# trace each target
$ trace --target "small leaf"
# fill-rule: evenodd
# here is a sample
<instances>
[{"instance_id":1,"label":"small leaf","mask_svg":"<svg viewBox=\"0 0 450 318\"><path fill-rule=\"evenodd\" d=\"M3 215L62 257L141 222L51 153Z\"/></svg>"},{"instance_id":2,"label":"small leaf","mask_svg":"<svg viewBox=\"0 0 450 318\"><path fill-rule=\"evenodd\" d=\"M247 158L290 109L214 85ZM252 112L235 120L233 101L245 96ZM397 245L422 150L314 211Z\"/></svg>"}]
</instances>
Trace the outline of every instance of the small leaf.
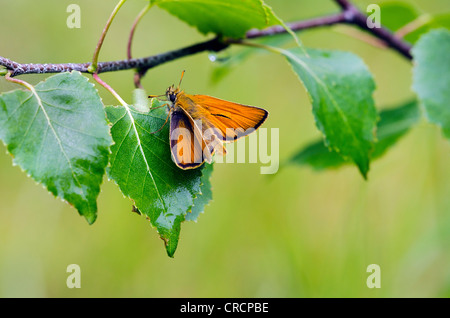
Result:
<instances>
[{"instance_id":1,"label":"small leaf","mask_svg":"<svg viewBox=\"0 0 450 318\"><path fill-rule=\"evenodd\" d=\"M145 113L130 108L110 106L106 108L108 117L112 124L111 131L115 144L112 148L112 152L108 174L118 185L123 194L131 199L140 212L149 218L152 225L155 226L160 236L164 241L168 255L172 258L177 247L181 225L187 213L193 205L195 198L202 190L202 168L187 170L180 169L172 162L169 141L169 125L165 126L161 131L151 134L161 128L165 121L167 114L163 109L155 109Z\"/></svg>"},{"instance_id":2,"label":"small leaf","mask_svg":"<svg viewBox=\"0 0 450 318\"><path fill-rule=\"evenodd\" d=\"M222 36L236 38L242 38L248 30L253 28L262 29L272 25L280 24L284 24L262 0L229 0L225 1L221 0L151 0L151 4L156 4L187 23L197 28L201 33L206 34L211 32Z\"/></svg>"},{"instance_id":3,"label":"small leaf","mask_svg":"<svg viewBox=\"0 0 450 318\"><path fill-rule=\"evenodd\" d=\"M371 160L379 158L417 123L420 117L417 101L413 101L399 107L385 110L380 113L380 120L377 125L377 137L378 141L375 145ZM351 162L341 157L338 153L329 150L322 141L318 141L308 146L303 149L289 160L290 164L308 165L317 170L321 170L329 168L335 168Z\"/></svg>"},{"instance_id":4,"label":"small leaf","mask_svg":"<svg viewBox=\"0 0 450 318\"><path fill-rule=\"evenodd\" d=\"M308 50L306 55L298 48L278 51L285 56L295 72L304 84L312 101L313 111L317 126L324 135L326 145L345 158L350 158L358 167L362 175L366 178L369 167L370 154L373 149L375 139L374 135L377 121L377 115L372 96L375 86L373 77L361 59L353 54L345 52L333 51Z\"/></svg>"},{"instance_id":5,"label":"small leaf","mask_svg":"<svg viewBox=\"0 0 450 318\"><path fill-rule=\"evenodd\" d=\"M420 39L412 50L412 54L414 59L413 80L413 89L417 94L421 103L425 110L426 115L429 121L438 125L442 128L444 136L450 139L450 61L449 57L450 47L450 31L445 29L437 29L429 32Z\"/></svg>"},{"instance_id":6,"label":"small leaf","mask_svg":"<svg viewBox=\"0 0 450 318\"><path fill-rule=\"evenodd\" d=\"M307 165L311 166L314 170L321 170L329 168L333 168L338 167L344 164L349 164L350 160L346 160L336 152L331 150L325 146L323 141L319 140L309 145L304 148L290 159L288 163L290 164Z\"/></svg>"},{"instance_id":7,"label":"small leaf","mask_svg":"<svg viewBox=\"0 0 450 318\"><path fill-rule=\"evenodd\" d=\"M87 78L76 72L55 75L36 85L35 89L37 96L30 91L17 90L0 95L0 137L6 145L8 150L14 157L14 164L18 165L30 175L33 179L42 184L53 194L73 205L91 224L95 221L97 213L97 205L96 201L108 161L109 147L112 143L101 99L93 85L89 83Z\"/></svg>"},{"instance_id":8,"label":"small leaf","mask_svg":"<svg viewBox=\"0 0 450 318\"><path fill-rule=\"evenodd\" d=\"M420 119L420 114L417 101L412 101L403 105L385 110L380 113L380 120L377 125L377 140L372 156L372 160L380 157L393 145L411 129Z\"/></svg>"},{"instance_id":9,"label":"small leaf","mask_svg":"<svg viewBox=\"0 0 450 318\"><path fill-rule=\"evenodd\" d=\"M444 28L450 29L450 13L446 13L442 14L429 15L429 14L423 16L423 18L426 22L413 31L409 33L405 36L405 40L406 40L414 44L418 41L421 36L433 29Z\"/></svg>"},{"instance_id":10,"label":"small leaf","mask_svg":"<svg viewBox=\"0 0 450 318\"><path fill-rule=\"evenodd\" d=\"M385 2L380 4L381 14L381 21L382 25L386 27L392 31L396 31L407 24L416 19L419 15L417 10L412 4L401 2L393 1L391 2Z\"/></svg>"}]
</instances>

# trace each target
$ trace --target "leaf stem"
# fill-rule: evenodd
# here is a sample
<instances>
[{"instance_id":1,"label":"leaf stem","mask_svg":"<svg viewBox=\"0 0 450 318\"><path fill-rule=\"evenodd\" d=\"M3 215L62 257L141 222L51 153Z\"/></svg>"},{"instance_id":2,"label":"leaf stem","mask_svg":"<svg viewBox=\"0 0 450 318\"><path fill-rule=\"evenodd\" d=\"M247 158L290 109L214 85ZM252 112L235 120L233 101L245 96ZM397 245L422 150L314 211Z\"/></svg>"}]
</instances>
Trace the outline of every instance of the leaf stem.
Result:
<instances>
[{"instance_id":1,"label":"leaf stem","mask_svg":"<svg viewBox=\"0 0 450 318\"><path fill-rule=\"evenodd\" d=\"M139 23L152 6L154 4L150 3L138 14L133 24L130 32L128 41L127 46L127 58L130 59L132 58L131 50L132 46L132 42L136 28Z\"/></svg>"},{"instance_id":2,"label":"leaf stem","mask_svg":"<svg viewBox=\"0 0 450 318\"><path fill-rule=\"evenodd\" d=\"M423 14L407 24L395 32L395 36L398 38L403 38L410 33L413 32L422 26L426 24L432 20L432 16L429 14Z\"/></svg>"},{"instance_id":3,"label":"leaf stem","mask_svg":"<svg viewBox=\"0 0 450 318\"><path fill-rule=\"evenodd\" d=\"M14 78L11 77L11 72L8 72L5 76L6 80L13 83L18 84L30 90L35 97L38 103L38 104L46 118L49 124L49 126L51 121L44 108L41 99L37 93L34 86L31 84L25 81ZM51 127L55 135L56 137L56 132L55 132L53 127Z\"/></svg>"},{"instance_id":4,"label":"leaf stem","mask_svg":"<svg viewBox=\"0 0 450 318\"><path fill-rule=\"evenodd\" d=\"M135 31L137 27L137 26L142 19L143 17L149 10L153 5L153 3L149 3L138 15L135 20L132 26L129 37L127 45L127 58L130 59L132 58L132 52L131 54L132 47L132 43ZM143 89L141 82L141 74L139 71L135 73L134 78L135 87Z\"/></svg>"},{"instance_id":5,"label":"leaf stem","mask_svg":"<svg viewBox=\"0 0 450 318\"><path fill-rule=\"evenodd\" d=\"M100 79L97 73L94 73L93 76L94 80L110 92L117 100L120 104L128 109L128 105L113 88L107 84L107 83Z\"/></svg>"},{"instance_id":6,"label":"leaf stem","mask_svg":"<svg viewBox=\"0 0 450 318\"><path fill-rule=\"evenodd\" d=\"M260 43L252 42L244 40L235 40L230 39L228 42L233 44L242 45L255 48L264 49L273 53L280 54L282 54L282 51L279 49L278 48L266 45Z\"/></svg>"},{"instance_id":7,"label":"leaf stem","mask_svg":"<svg viewBox=\"0 0 450 318\"><path fill-rule=\"evenodd\" d=\"M340 23L346 23L346 19L344 13L340 11L340 13L333 14L325 16L313 18L305 20L287 23L285 25L293 31L300 31L314 28L318 27L329 26ZM248 39L257 38L265 36L270 36L287 32L284 26L280 25L276 25L271 27L260 30L258 29L252 29L247 32L245 38Z\"/></svg>"},{"instance_id":8,"label":"leaf stem","mask_svg":"<svg viewBox=\"0 0 450 318\"><path fill-rule=\"evenodd\" d=\"M34 88L34 86L29 83L25 81L14 78L11 77L12 72L10 71L5 75L5 79L10 82L21 85L29 90L36 96L37 96L37 94Z\"/></svg>"},{"instance_id":9,"label":"leaf stem","mask_svg":"<svg viewBox=\"0 0 450 318\"><path fill-rule=\"evenodd\" d=\"M95 50L93 56L92 64L89 66L88 71L92 73L96 73L97 71L99 53L103 44L104 40L112 22L117 14L119 10L122 6L127 0L120 0L119 2L114 9L109 18L103 30L100 38L98 42Z\"/></svg>"}]
</instances>

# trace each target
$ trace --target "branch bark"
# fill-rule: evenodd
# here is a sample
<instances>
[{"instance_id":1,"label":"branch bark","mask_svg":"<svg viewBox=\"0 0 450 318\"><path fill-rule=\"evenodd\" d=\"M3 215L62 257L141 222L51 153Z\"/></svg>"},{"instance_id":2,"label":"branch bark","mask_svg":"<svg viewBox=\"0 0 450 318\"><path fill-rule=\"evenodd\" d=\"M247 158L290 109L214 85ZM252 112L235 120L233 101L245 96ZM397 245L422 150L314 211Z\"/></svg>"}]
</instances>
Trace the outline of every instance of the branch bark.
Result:
<instances>
[{"instance_id":1,"label":"branch bark","mask_svg":"<svg viewBox=\"0 0 450 318\"><path fill-rule=\"evenodd\" d=\"M399 37L395 36L395 34L385 27L375 28L377 27L372 28L368 27L367 22L367 15L359 10L358 8L346 0L335 0L343 8L345 15L346 23L353 24L363 29L368 31L377 38L385 42L387 46L395 50L401 54L408 59L412 60L411 49L411 45Z\"/></svg>"},{"instance_id":2,"label":"branch bark","mask_svg":"<svg viewBox=\"0 0 450 318\"><path fill-rule=\"evenodd\" d=\"M412 46L400 38L395 36L391 31L384 27L371 29L367 25L367 15L361 11L347 0L334 0L341 7L342 12L335 14L287 24L294 31L298 31L337 24L341 23L354 25L370 32L372 35L385 42L387 46L398 52L408 59L412 59L410 51ZM218 52L228 47L232 42L217 37L210 40L179 49L156 55L140 58L131 58L117 61L99 62L97 66L96 73L112 72L133 69L137 69L141 77L145 74L148 70L162 64L187 56L206 51L211 51ZM89 68L92 63L41 64L22 64L0 56L0 66L4 66L11 73L10 77L26 74L34 74L67 72L75 70L84 73L91 73ZM263 30L258 30L254 29L247 32L245 39L251 39L284 33L287 31L281 26L274 26Z\"/></svg>"}]
</instances>

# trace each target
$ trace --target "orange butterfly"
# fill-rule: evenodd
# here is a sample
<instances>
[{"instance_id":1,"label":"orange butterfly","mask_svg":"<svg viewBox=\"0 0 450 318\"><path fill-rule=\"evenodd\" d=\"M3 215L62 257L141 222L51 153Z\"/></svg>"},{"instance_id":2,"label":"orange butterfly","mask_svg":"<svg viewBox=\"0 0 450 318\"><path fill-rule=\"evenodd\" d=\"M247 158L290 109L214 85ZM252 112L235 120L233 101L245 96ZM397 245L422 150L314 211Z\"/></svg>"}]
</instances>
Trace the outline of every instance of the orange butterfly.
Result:
<instances>
[{"instance_id":1,"label":"orange butterfly","mask_svg":"<svg viewBox=\"0 0 450 318\"><path fill-rule=\"evenodd\" d=\"M170 142L172 157L177 166L183 169L193 169L202 165L206 161L211 164L213 154L217 151L221 155L227 154L223 142L232 142L255 131L268 117L268 112L261 108L239 104L204 95L190 95L179 89L184 74L183 70L178 88L170 85L165 94L169 102L159 107L169 106L169 113L164 124L158 131L162 129L170 117ZM159 97L164 95L150 95L149 98Z\"/></svg>"}]
</instances>

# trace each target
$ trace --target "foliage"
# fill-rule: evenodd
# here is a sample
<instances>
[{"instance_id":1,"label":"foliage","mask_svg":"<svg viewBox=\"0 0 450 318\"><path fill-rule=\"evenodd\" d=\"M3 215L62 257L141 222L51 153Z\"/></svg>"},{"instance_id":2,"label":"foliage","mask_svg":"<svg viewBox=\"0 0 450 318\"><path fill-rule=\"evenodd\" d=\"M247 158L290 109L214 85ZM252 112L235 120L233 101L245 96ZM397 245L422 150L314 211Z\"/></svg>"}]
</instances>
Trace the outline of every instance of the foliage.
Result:
<instances>
[{"instance_id":1,"label":"foliage","mask_svg":"<svg viewBox=\"0 0 450 318\"><path fill-rule=\"evenodd\" d=\"M430 121L440 126L445 136L450 139L450 77L449 73L450 69L450 60L447 55L450 50L450 32L445 29L438 29L430 32L423 36L417 43L413 50L413 55L415 60L415 64L413 80L413 89L417 94L425 110L426 115Z\"/></svg>"},{"instance_id":2,"label":"foliage","mask_svg":"<svg viewBox=\"0 0 450 318\"><path fill-rule=\"evenodd\" d=\"M158 132L168 115L161 109L151 109L164 103L153 100L150 109L143 91L135 91L134 107L118 99L121 105L105 106L94 87L86 77L77 72L54 75L34 86L21 82L27 89L1 93L0 98L0 137L17 164L32 178L47 188L51 193L72 205L92 224L98 214L96 201L105 172L117 184L121 191L151 223L164 241L168 255L172 257L178 245L181 225L184 221L195 221L212 198L211 177L213 165L204 164L200 169L182 171L171 160L168 125ZM413 49L413 87L418 100L377 113L373 96L376 84L370 71L359 57L348 52L303 48L297 40L295 48L281 48L287 38L270 37L252 42L238 42L248 46L225 61L215 75L216 82L225 76L229 70L262 49L277 54L286 60L303 84L310 97L316 125L323 136L323 141L316 142L296 152L287 162L298 164L307 164L319 170L354 163L364 178L368 175L371 160L379 158L420 120L418 104L422 105L428 120L441 127L445 137L450 139L450 63L447 55L450 50L450 32L446 29L432 30L437 26L448 26L448 16L434 16L405 36L415 45ZM282 25L288 33L293 33L270 7L260 0L234 0L230 1L208 0L151 0L149 5L156 5L197 29L203 34L213 34L222 39L242 39L250 29L263 29L269 26ZM421 16L416 9L404 4L392 3L383 5L386 10L385 25L395 32L412 23ZM8 73L5 69L0 69L2 77Z\"/></svg>"},{"instance_id":3,"label":"foliage","mask_svg":"<svg viewBox=\"0 0 450 318\"><path fill-rule=\"evenodd\" d=\"M95 88L84 76L77 72L55 75L36 85L35 94L30 91L17 90L0 95L0 137L6 145L9 152L14 158L14 163L18 165L35 180L41 183L53 194L73 205L81 215L85 216L89 223L93 223L97 215L97 206L96 201L109 156L109 148L112 143L101 100Z\"/></svg>"},{"instance_id":4,"label":"foliage","mask_svg":"<svg viewBox=\"0 0 450 318\"><path fill-rule=\"evenodd\" d=\"M413 101L400 106L391 108L384 110L379 114L380 120L377 124L377 141L371 155L372 160L376 159L380 157L418 122L420 115L417 102ZM310 165L314 170L319 170L338 167L342 165L351 163L336 152L326 147L323 141L317 141L304 148L290 159L290 164Z\"/></svg>"}]
</instances>

